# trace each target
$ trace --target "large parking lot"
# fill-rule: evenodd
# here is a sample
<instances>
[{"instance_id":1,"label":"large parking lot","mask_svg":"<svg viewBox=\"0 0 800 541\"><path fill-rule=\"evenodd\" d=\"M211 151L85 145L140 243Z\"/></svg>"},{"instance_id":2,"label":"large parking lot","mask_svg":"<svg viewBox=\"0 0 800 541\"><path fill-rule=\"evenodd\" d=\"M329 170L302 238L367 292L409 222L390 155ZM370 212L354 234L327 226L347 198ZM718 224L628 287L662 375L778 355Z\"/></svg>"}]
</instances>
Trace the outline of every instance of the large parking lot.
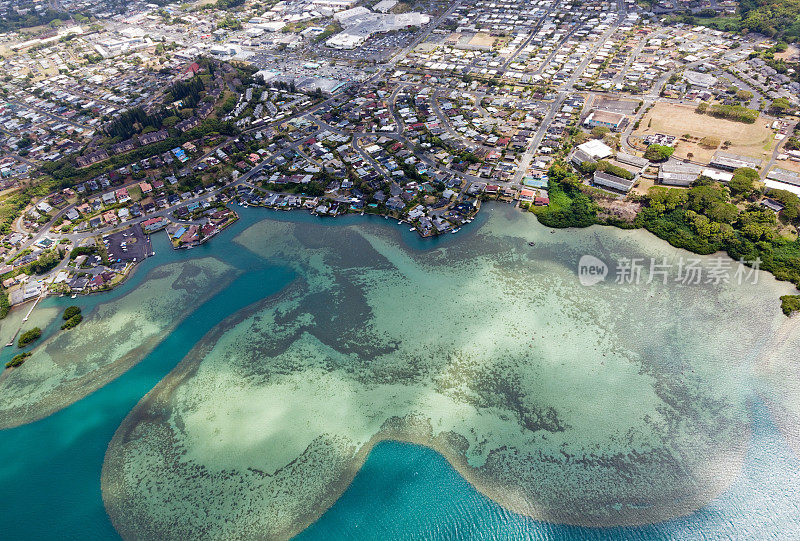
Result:
<instances>
[{"instance_id":1,"label":"large parking lot","mask_svg":"<svg viewBox=\"0 0 800 541\"><path fill-rule=\"evenodd\" d=\"M126 230L110 234L103 238L108 254L109 259L112 263L120 261L125 262L131 261L132 262L141 261L153 253L149 238L143 232L140 225L137 224Z\"/></svg>"}]
</instances>

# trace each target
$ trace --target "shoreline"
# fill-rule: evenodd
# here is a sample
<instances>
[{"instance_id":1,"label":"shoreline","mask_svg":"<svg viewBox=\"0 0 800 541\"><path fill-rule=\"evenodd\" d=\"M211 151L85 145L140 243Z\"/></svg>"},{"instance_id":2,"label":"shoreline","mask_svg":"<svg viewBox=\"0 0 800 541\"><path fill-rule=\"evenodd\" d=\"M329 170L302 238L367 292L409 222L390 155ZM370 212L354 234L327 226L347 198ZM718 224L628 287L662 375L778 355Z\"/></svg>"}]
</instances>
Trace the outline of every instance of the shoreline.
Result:
<instances>
[{"instance_id":1,"label":"shoreline","mask_svg":"<svg viewBox=\"0 0 800 541\"><path fill-rule=\"evenodd\" d=\"M341 470L336 481L327 485L318 508L299 517L295 526L290 526L281 531L277 537L287 538L300 533L317 520L341 498L363 466L374 446L383 441L391 440L426 446L441 454L455 470L479 492L505 509L532 519L557 524L603 528L648 525L688 515L700 509L731 486L741 471L751 437L749 425L742 432L742 443L731 447L732 451L703 466L704 470L728 475L709 476L713 483L703 483L700 490L676 504L676 498L664 498L665 504L645 509L631 501L615 516L608 515L603 521L590 517L579 509L557 510L533 504L525 492L511 492L488 467L472 468L459 450L458 436L453 432L445 432L432 437L429 421L419 416L420 422L393 417L349 458L347 466ZM262 306L278 297L271 297L257 302L223 320L197 343L181 362L141 399L120 425L106 450L101 479L104 505L114 527L125 539L140 537L154 521L143 524L126 524L126 519L147 512L114 504L118 501L127 502L138 500L135 495L127 494L128 479L123 478L127 442L156 433L165 439L153 443L149 450L176 449L180 447L170 447L174 434L167 422L172 394L181 383L191 378L199 368L205 355L213 348L216 341L235 325L260 310ZM302 283L289 284L281 293L287 295ZM147 530L149 535L159 535L157 530ZM166 452L165 459L169 464L172 454Z\"/></svg>"},{"instance_id":2,"label":"shoreline","mask_svg":"<svg viewBox=\"0 0 800 541\"><path fill-rule=\"evenodd\" d=\"M58 412L118 378L137 364L172 332L182 322L191 314L193 310L185 309L176 317L172 318L164 328L124 353L119 357L76 378L62 380L56 388L36 402L0 409L0 430L12 428L37 421ZM205 303L232 282L238 274L234 276L222 276L217 284L222 284L212 296L201 295L197 298ZM58 331L30 351L43 350L63 334ZM92 317L103 307L115 299L97 305L85 317L82 325L92 321ZM4 370L4 380L11 376L11 370ZM135 288L123 295L121 299L135 292ZM98 379L103 381L98 385Z\"/></svg>"}]
</instances>

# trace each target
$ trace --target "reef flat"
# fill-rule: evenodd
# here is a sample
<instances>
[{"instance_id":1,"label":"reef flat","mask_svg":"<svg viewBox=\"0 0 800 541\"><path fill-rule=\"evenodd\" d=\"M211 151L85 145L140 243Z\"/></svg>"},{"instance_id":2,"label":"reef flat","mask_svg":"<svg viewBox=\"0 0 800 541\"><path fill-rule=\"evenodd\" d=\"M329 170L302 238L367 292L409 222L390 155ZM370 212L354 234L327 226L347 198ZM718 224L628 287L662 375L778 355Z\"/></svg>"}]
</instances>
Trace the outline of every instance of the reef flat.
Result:
<instances>
[{"instance_id":1,"label":"reef flat","mask_svg":"<svg viewBox=\"0 0 800 541\"><path fill-rule=\"evenodd\" d=\"M76 329L59 333L32 350L32 354L21 367L6 371L0 382L0 428L7 428L34 421L61 409L108 383L133 366L150 351L182 320L197 307L227 285L235 274L232 267L211 257L165 265L151 271L143 282L128 294L97 306ZM44 312L51 319L57 314L49 309Z\"/></svg>"},{"instance_id":2,"label":"reef flat","mask_svg":"<svg viewBox=\"0 0 800 541\"><path fill-rule=\"evenodd\" d=\"M689 256L644 233L601 228L552 232L528 216L498 207L480 229L429 251L412 251L400 241L398 232L374 225L340 227L262 221L240 234L235 241L260 256L294 266L300 278L280 294L263 299L220 323L126 418L109 445L102 475L103 498L112 522L124 538L287 538L301 531L322 514L349 485L374 443L386 439L408 441L436 448L476 488L513 512L548 521L594 526L646 524L690 513L724 490L738 474L748 443L748 402L755 365L775 346L766 338L782 324L776 298L790 287L762 274L760 283L651 281L616 283L613 276L591 287L580 286L576 272L578 259L587 253L609 261L638 258L674 261Z\"/></svg>"}]
</instances>

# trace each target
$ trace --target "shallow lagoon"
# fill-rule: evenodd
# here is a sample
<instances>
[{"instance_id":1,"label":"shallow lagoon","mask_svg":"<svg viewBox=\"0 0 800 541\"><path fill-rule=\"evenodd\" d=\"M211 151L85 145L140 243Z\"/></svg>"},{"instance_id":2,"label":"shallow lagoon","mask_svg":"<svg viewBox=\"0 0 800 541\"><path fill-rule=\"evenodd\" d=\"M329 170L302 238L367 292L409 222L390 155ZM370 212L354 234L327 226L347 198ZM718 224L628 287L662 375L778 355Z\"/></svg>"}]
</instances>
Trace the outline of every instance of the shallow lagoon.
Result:
<instances>
[{"instance_id":1,"label":"shallow lagoon","mask_svg":"<svg viewBox=\"0 0 800 541\"><path fill-rule=\"evenodd\" d=\"M228 242L263 217L316 224L335 230L345 224L377 225L397 243L398 239L416 252L455 248L482 228L465 228L462 233L425 243L406 231L397 231L393 223L356 217L327 221L300 214L245 210L241 222L212 242L192 251L172 252L162 237L153 238L158 257L146 261L128 283L112 293L73 300L52 298L43 304L55 317L68 304L80 304L86 314L97 304L107 303L137 288L153 269L165 264L214 256L243 272L234 282L186 318L150 354L121 377L62 410L40 421L0 432L0 489L4 495L4 517L0 524L0 539L111 539L118 538L103 508L99 481L105 448L129 410L219 321L263 297L277 293L292 282L296 274L279 260L265 261ZM753 435L742 474L731 472L735 479L731 487L698 511L686 517L640 528L608 529L566 527L532 520L505 510L475 490L441 455L419 446L388 442L377 445L349 488L324 516L301 535L302 539L405 538L446 539L458 533L476 538L635 538L639 539L702 538L780 539L800 536L798 461L781 438L766 408L759 402L745 410ZM776 339L768 332L753 344L763 355L752 355L749 368L765 376L753 379L753 386L773 404L785 404L788 410L796 406L796 372L790 373L794 355L785 355L780 348L790 348L796 331L783 325L782 316L776 320L784 340ZM774 292L789 289L762 276L763 309L755 309L755 316L772 321L778 308ZM703 340L715 340L717 328L697 323L692 331ZM606 237L602 233L592 245L592 253L600 254ZM724 296L712 304L720 310L731 306ZM57 320L45 329L45 339L57 330ZM743 317L741 309L730 309L729 318ZM3 363L14 353L7 347L2 353ZM574 234L558 231L552 237ZM612 236L630 234L611 230ZM482 211L481 222L490 215ZM655 240L654 245L671 250ZM752 389L741 391L752 397Z\"/></svg>"},{"instance_id":2,"label":"shallow lagoon","mask_svg":"<svg viewBox=\"0 0 800 541\"><path fill-rule=\"evenodd\" d=\"M148 535L287 535L301 530L341 496L376 441L389 437L436 447L479 490L516 512L553 521L599 525L647 523L693 512L736 481L750 443L751 403L757 387L771 395L770 404L794 404L795 380L776 381L763 367L798 331L779 314L777 296L791 288L762 274L759 286L659 284L579 286L574 270L578 257L589 252L611 262L619 257L674 258L684 255L646 234L598 228L553 233L511 209L496 207L486 223L455 238L441 239L426 252L409 248L398 231L370 221L349 228L300 218L299 223L264 221L241 231L235 239L259 258L292 266L298 278L283 291L233 315L210 332L191 353L128 417L110 445L103 480L107 507L125 536ZM573 530L530 521L486 502L494 518L481 523L455 508L449 524L485 533L507 527L519 534L607 535L608 530ZM344 503L359 485L358 478L348 492L306 535L323 535L332 515L351 525L358 513ZM425 481L404 480L402 460L385 460L377 449L364 468L377 459L384 470L400 472L399 488L427 491ZM439 456L415 447L383 443L401 456ZM424 536L437 536L427 521L412 521ZM445 462L435 470L449 480L455 475ZM462 480L473 491L467 500L489 502ZM664 528L632 531L664 535Z\"/></svg>"}]
</instances>

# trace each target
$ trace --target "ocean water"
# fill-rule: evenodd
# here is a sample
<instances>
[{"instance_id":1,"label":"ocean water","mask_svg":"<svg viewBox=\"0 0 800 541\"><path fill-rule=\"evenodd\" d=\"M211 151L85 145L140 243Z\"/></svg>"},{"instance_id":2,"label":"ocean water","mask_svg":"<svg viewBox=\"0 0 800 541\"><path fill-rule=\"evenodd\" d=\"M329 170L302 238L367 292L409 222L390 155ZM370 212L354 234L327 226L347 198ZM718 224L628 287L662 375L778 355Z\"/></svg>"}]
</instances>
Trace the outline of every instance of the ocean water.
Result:
<instances>
[{"instance_id":1,"label":"ocean water","mask_svg":"<svg viewBox=\"0 0 800 541\"><path fill-rule=\"evenodd\" d=\"M496 218L484 211L481 222L459 234L427 243L380 220L355 217L324 223L306 215L246 210L239 224L204 247L186 252L171 252L159 236L154 244L159 257L146 261L127 285L108 295L78 299L86 313L96 304L122 299L159 266L214 257L238 270L232 282L194 311L140 362L115 380L45 419L0 432L0 483L6 512L0 526L0 539L117 538L103 507L100 478L106 447L131 409L199 343L206 347L195 353L200 359L215 347L234 346L244 320L251 328L244 340L260 353L259 363L276 343L263 343L262 329L269 329L297 359L313 358L323 345L336 345L326 358L342 355L340 362L355 362L366 346L341 340L352 330L320 318L344 311L318 308L334 302L363 308L348 315L358 322L370 314L373 325L393 330L367 346L377 353L420 327L403 328L409 317L403 306L415 313L452 313L453 308L424 288L409 287L382 312L382 302L395 279L414 284L428 281L447 293L456 280L460 292L471 297L482 295L487 277L517 291L537 291L533 306L543 312L545 305L572 298L563 262L584 250L607 255L630 248L618 242L627 232L583 234L562 261L555 255L566 232L535 231L539 261L534 271L525 270L533 258L515 253L466 253L483 260L502 257L504 273L495 265L467 267L443 275L417 263L430 256L458 267L458 255L473 243L469 237L482 230L502 243L506 230L526 236L530 227L499 209ZM378 443L367 455L355 478L336 493L332 507L299 536L303 538L471 538L492 539L719 538L780 539L800 536L797 459L783 439L767 407L749 383L755 362L774 350L769 340L758 340L782 324L775 316L777 294L788 287L765 279L757 296L733 307L751 310L758 320L719 328L734 315L714 319L713 313L735 300L738 290L704 290L691 293L708 306L687 307L685 325L665 327L656 319L614 317L613 309L647 298L662 310L686 299L680 291L600 291L603 303L570 302L587 314L569 312L588 331L567 333L565 342L588 343L606 353L606 358L557 371L585 384L582 399L591 406L573 411L547 391L566 384L550 374L540 392L562 415L537 417L536 430L559 434L552 424L561 421L580 428L579 436L589 442L603 435L591 425L580 426L577 419L608 407L605 398L591 399L592 386L607 384L624 373L623 384L639 386L627 405L624 392L617 392L619 426L634 427L637 446L653 445L653 434L645 433L634 412L652 399L654 413L660 409L646 383L678 369L699 375L684 377L680 397L714 400L726 406L717 414L696 421L718 423L702 435L710 443L731 439L722 466L737 465L731 473L715 467L694 476L716 487L715 471L723 478L722 494L689 516L642 527L609 529L569 527L527 518L499 506L463 478L441 454L419 445L390 441ZM240 431L212 439L228 447L216 449L229 469L249 461L262 450L258 423L243 422L242 411L214 401ZM472 337L477 325L489 321L512 326L522 312L492 313L488 303L466 303L480 318L461 318L447 329L451 342L464 342L457 329L466 324ZM225 377L249 379L246 388L237 379L236 395L229 386L213 397L257 398L249 414L265 415L263 395L252 395L257 371L243 363ZM557 342L563 331L547 330L547 314L517 330L541 329L542 354L576 346ZM438 427L461 430L467 424L490 436L498 424L488 416L463 419L439 416ZM322 256L323 244L338 242L355 255L367 248L376 254L369 262L348 258L333 265ZM670 349L670 355L656 355L644 376L640 370L605 373L604 366L620 370L657 348ZM42 307L47 335L56 331L53 311L76 301L52 298ZM420 392L414 397L415 411L430 413L431 408L443 406L450 412L463 411ZM491 453L476 440L461 467L482 467ZM317 406L302 397L308 382L297 378L287 391L291 403L303 401L313 414ZM370 437L373 421L338 427L360 442ZM715 348L706 346L708 332L694 338L688 332L705 318L713 323ZM307 230L301 255L285 234L287 227ZM618 352L619 325L639 343L633 351ZM290 458L283 446L256 466L276 467ZM195 460L210 462L215 449L194 445L186 449ZM203 434L217 426L197 402L194 410L206 416L192 425ZM698 359L684 359L668 337L681 337ZM368 293L354 303L356 289L341 289L342 275ZM510 355L510 342L483 336L481 340ZM437 381L453 386L468 383L442 371ZM376 402L354 392L351 405ZM253 307L253 303L275 294L273 305ZM295 435L303 432L298 416L289 425ZM793 397L794 385L787 392L767 394L770 398ZM310 340L308 327L329 328ZM506 427L497 441L516 440ZM591 326L599 317L611 320L613 325ZM396 382L399 375L380 373L384 381ZM708 454L708 443L696 449L702 459ZM671 252L657 243L645 250ZM525 311L527 304L502 304ZM765 389L775 388L775 382L766 377ZM283 441L293 444L304 441L293 436ZM604 445L625 446L609 438ZM740 470L735 460L743 446ZM455 363L457 374L469 366ZM409 403L398 390L398 403ZM471 284L462 271L477 277ZM728 436L742 427L741 437Z\"/></svg>"}]
</instances>

